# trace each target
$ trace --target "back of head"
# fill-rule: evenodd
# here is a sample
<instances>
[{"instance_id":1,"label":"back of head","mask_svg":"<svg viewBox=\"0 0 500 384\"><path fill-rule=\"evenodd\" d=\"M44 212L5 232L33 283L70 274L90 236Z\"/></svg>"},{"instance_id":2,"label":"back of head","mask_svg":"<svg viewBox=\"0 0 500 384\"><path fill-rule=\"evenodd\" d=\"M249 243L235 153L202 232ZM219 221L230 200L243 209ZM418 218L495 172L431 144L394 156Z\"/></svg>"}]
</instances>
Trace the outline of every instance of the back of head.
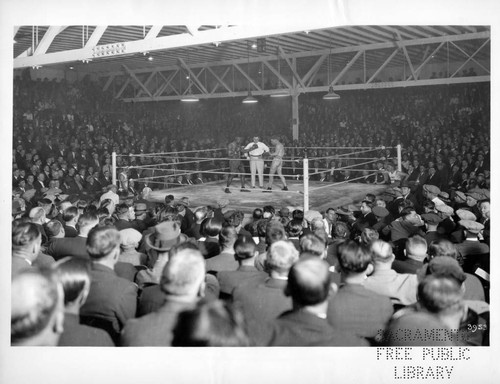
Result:
<instances>
[{"instance_id":1,"label":"back of head","mask_svg":"<svg viewBox=\"0 0 500 384\"><path fill-rule=\"evenodd\" d=\"M29 217L32 221L33 222L38 222L44 218L45 218L45 210L41 207L34 207L36 208L32 208L29 213Z\"/></svg>"},{"instance_id":2,"label":"back of head","mask_svg":"<svg viewBox=\"0 0 500 384\"><path fill-rule=\"evenodd\" d=\"M64 305L72 303L79 298L81 294L89 289L91 280L90 274L91 268L91 262L87 259L76 257L67 257L58 261L54 266L60 282L61 282L64 293Z\"/></svg>"},{"instance_id":3,"label":"back of head","mask_svg":"<svg viewBox=\"0 0 500 384\"><path fill-rule=\"evenodd\" d=\"M381 240L376 240L371 243L370 248L372 259L375 263L392 263L393 259L393 252L391 244Z\"/></svg>"},{"instance_id":4,"label":"back of head","mask_svg":"<svg viewBox=\"0 0 500 384\"><path fill-rule=\"evenodd\" d=\"M220 232L219 241L220 246L224 248L224 247L232 249L235 242L238 236L238 234L235 228L231 225L225 225Z\"/></svg>"},{"instance_id":5,"label":"back of head","mask_svg":"<svg viewBox=\"0 0 500 384\"><path fill-rule=\"evenodd\" d=\"M98 217L96 212L87 212L82 214L81 214L78 219L77 225L79 233L86 232L90 230L93 227L97 225L99 221L99 217Z\"/></svg>"},{"instance_id":6,"label":"back of head","mask_svg":"<svg viewBox=\"0 0 500 384\"><path fill-rule=\"evenodd\" d=\"M277 241L286 239L286 234L285 230L283 226L280 222L272 220L267 223L266 230L266 243L269 245Z\"/></svg>"},{"instance_id":7,"label":"back of head","mask_svg":"<svg viewBox=\"0 0 500 384\"><path fill-rule=\"evenodd\" d=\"M39 239L41 239L41 232L35 224L31 223L21 223L13 225L12 232L12 251L24 249L30 247Z\"/></svg>"},{"instance_id":8,"label":"back of head","mask_svg":"<svg viewBox=\"0 0 500 384\"><path fill-rule=\"evenodd\" d=\"M78 216L79 214L78 208L75 206L70 206L64 210L62 216L63 221L65 222L69 222Z\"/></svg>"},{"instance_id":9,"label":"back of head","mask_svg":"<svg viewBox=\"0 0 500 384\"><path fill-rule=\"evenodd\" d=\"M244 216L243 212L239 211L236 211L232 213L227 220L227 222L235 228L242 224L242 223Z\"/></svg>"},{"instance_id":10,"label":"back of head","mask_svg":"<svg viewBox=\"0 0 500 384\"><path fill-rule=\"evenodd\" d=\"M104 258L112 253L115 249L119 249L121 241L119 231L115 228L111 226L106 226L102 227L96 227L92 228L88 234L86 245L87 251L89 254L91 259L95 260L99 260Z\"/></svg>"},{"instance_id":11,"label":"back of head","mask_svg":"<svg viewBox=\"0 0 500 384\"><path fill-rule=\"evenodd\" d=\"M299 255L294 245L290 242L284 240L280 240L272 244L269 248L267 254L266 263L266 267L271 271L275 271L282 274L286 274L294 263L298 260Z\"/></svg>"},{"instance_id":12,"label":"back of head","mask_svg":"<svg viewBox=\"0 0 500 384\"><path fill-rule=\"evenodd\" d=\"M369 246L374 241L379 239L379 232L376 230L372 228L364 228L361 234L361 236L360 240L362 244Z\"/></svg>"},{"instance_id":13,"label":"back of head","mask_svg":"<svg viewBox=\"0 0 500 384\"><path fill-rule=\"evenodd\" d=\"M52 220L46 224L45 229L46 233L49 238L50 239L58 235L61 231L63 227L61 223L57 220Z\"/></svg>"},{"instance_id":14,"label":"back of head","mask_svg":"<svg viewBox=\"0 0 500 384\"><path fill-rule=\"evenodd\" d=\"M416 260L423 261L427 255L427 242L422 236L416 235L407 239L406 244L406 253L407 257L411 258Z\"/></svg>"},{"instance_id":15,"label":"back of head","mask_svg":"<svg viewBox=\"0 0 500 384\"><path fill-rule=\"evenodd\" d=\"M256 245L252 237L243 235L239 235L234 245L235 255L236 260L243 260L251 258L255 256L256 249Z\"/></svg>"},{"instance_id":16,"label":"back of head","mask_svg":"<svg viewBox=\"0 0 500 384\"><path fill-rule=\"evenodd\" d=\"M356 242L349 240L339 245L338 250L338 257L341 268L344 273L351 274L361 273L365 272L369 265L372 261L370 252L363 246L358 245Z\"/></svg>"},{"instance_id":17,"label":"back of head","mask_svg":"<svg viewBox=\"0 0 500 384\"><path fill-rule=\"evenodd\" d=\"M328 263L316 257L305 257L297 261L291 268L288 277L288 283L286 293L291 296L294 302L300 306L307 306L319 304L327 300L331 283Z\"/></svg>"},{"instance_id":18,"label":"back of head","mask_svg":"<svg viewBox=\"0 0 500 384\"><path fill-rule=\"evenodd\" d=\"M304 252L309 252L318 256L323 256L326 249L326 245L324 240L314 234L307 234L302 236L299 241L301 253Z\"/></svg>"},{"instance_id":19,"label":"back of head","mask_svg":"<svg viewBox=\"0 0 500 384\"><path fill-rule=\"evenodd\" d=\"M418 287L418 303L430 313L439 314L447 314L456 312L462 308L463 295L463 291L458 281L450 277L428 275L420 283Z\"/></svg>"},{"instance_id":20,"label":"back of head","mask_svg":"<svg viewBox=\"0 0 500 384\"><path fill-rule=\"evenodd\" d=\"M196 221L201 223L201 221L202 221L206 218L208 211L207 207L198 207L194 212L195 217Z\"/></svg>"},{"instance_id":21,"label":"back of head","mask_svg":"<svg viewBox=\"0 0 500 384\"><path fill-rule=\"evenodd\" d=\"M338 221L339 222L336 222L332 229L332 235L334 238L341 239L348 239L350 236L350 231L346 223Z\"/></svg>"},{"instance_id":22,"label":"back of head","mask_svg":"<svg viewBox=\"0 0 500 384\"><path fill-rule=\"evenodd\" d=\"M297 209L292 212L292 219L295 220L301 220L301 222L304 218L304 212L301 210L300 210Z\"/></svg>"},{"instance_id":23,"label":"back of head","mask_svg":"<svg viewBox=\"0 0 500 384\"><path fill-rule=\"evenodd\" d=\"M53 274L48 271L42 271L35 269L22 272L13 278L11 288L11 341L12 345L36 345L53 346L57 345L60 333L62 332L63 312L62 304L63 300L63 294L59 284Z\"/></svg>"},{"instance_id":24,"label":"back of head","mask_svg":"<svg viewBox=\"0 0 500 384\"><path fill-rule=\"evenodd\" d=\"M215 218L206 218L201 224L200 231L203 236L210 237L214 237L220 234L220 233L222 229L222 222L219 220Z\"/></svg>"},{"instance_id":25,"label":"back of head","mask_svg":"<svg viewBox=\"0 0 500 384\"><path fill-rule=\"evenodd\" d=\"M194 309L182 312L178 317L177 324L173 331L174 335L172 345L175 346L190 346L194 347L209 346L215 347L248 346L249 342L243 327L243 315L229 304L219 300L207 302L202 301Z\"/></svg>"},{"instance_id":26,"label":"back of head","mask_svg":"<svg viewBox=\"0 0 500 384\"><path fill-rule=\"evenodd\" d=\"M186 248L170 254L169 259L163 270L160 282L161 290L166 294L176 296L182 296L194 299L197 295L204 280L205 276L205 263L201 252L195 249Z\"/></svg>"},{"instance_id":27,"label":"back of head","mask_svg":"<svg viewBox=\"0 0 500 384\"><path fill-rule=\"evenodd\" d=\"M315 218L311 221L310 226L312 231L315 231L319 229L323 229L324 231L324 223L322 218Z\"/></svg>"},{"instance_id":28,"label":"back of head","mask_svg":"<svg viewBox=\"0 0 500 384\"><path fill-rule=\"evenodd\" d=\"M439 256L448 256L456 259L458 255L458 252L455 246L451 241L444 239L439 239L432 242L431 243L428 248L429 257L431 258Z\"/></svg>"},{"instance_id":29,"label":"back of head","mask_svg":"<svg viewBox=\"0 0 500 384\"><path fill-rule=\"evenodd\" d=\"M303 229L302 221L300 220L292 220L287 224L286 229L286 231L289 238L292 237L299 237Z\"/></svg>"}]
</instances>

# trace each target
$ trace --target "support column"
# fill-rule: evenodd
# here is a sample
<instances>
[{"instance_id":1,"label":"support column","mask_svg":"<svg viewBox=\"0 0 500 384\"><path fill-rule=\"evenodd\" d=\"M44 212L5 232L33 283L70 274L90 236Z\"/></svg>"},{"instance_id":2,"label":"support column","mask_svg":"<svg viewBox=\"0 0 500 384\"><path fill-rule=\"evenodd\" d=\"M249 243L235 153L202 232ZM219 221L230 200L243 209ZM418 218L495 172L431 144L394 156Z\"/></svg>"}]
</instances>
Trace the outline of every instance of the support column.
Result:
<instances>
[{"instance_id":1,"label":"support column","mask_svg":"<svg viewBox=\"0 0 500 384\"><path fill-rule=\"evenodd\" d=\"M116 152L112 152L112 184L116 185L117 181L116 163Z\"/></svg>"},{"instance_id":2,"label":"support column","mask_svg":"<svg viewBox=\"0 0 500 384\"><path fill-rule=\"evenodd\" d=\"M401 144L398 144L397 147L397 169L400 173L402 170L402 157Z\"/></svg>"},{"instance_id":3,"label":"support column","mask_svg":"<svg viewBox=\"0 0 500 384\"><path fill-rule=\"evenodd\" d=\"M303 176L304 184L303 182L304 188L304 192L303 190L304 196L304 205L303 209L304 213L309 210L309 186L308 163L308 159L306 156L303 160Z\"/></svg>"},{"instance_id":4,"label":"support column","mask_svg":"<svg viewBox=\"0 0 500 384\"><path fill-rule=\"evenodd\" d=\"M292 134L293 140L298 140L299 138L299 112L298 97L299 95L295 92L293 92L291 97L292 101Z\"/></svg>"}]
</instances>

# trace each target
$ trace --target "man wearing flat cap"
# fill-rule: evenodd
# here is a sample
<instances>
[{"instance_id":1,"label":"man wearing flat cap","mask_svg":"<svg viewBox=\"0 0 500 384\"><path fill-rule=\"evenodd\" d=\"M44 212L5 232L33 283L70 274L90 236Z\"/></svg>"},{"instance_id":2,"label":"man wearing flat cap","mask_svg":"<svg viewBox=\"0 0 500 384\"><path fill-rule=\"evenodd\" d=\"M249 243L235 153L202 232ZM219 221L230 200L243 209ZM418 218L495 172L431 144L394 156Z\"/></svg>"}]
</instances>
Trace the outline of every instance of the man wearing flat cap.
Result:
<instances>
[{"instance_id":1,"label":"man wearing flat cap","mask_svg":"<svg viewBox=\"0 0 500 384\"><path fill-rule=\"evenodd\" d=\"M481 264L485 266L489 266L490 250L488 245L479 241L478 234L484 229L484 225L476 221L468 220L460 220L459 225L463 227L465 232L465 240L462 242L456 245L457 250L464 259L464 268L469 272L473 272L473 266L477 263Z\"/></svg>"},{"instance_id":2,"label":"man wearing flat cap","mask_svg":"<svg viewBox=\"0 0 500 384\"><path fill-rule=\"evenodd\" d=\"M437 186L430 184L425 184L423 187L423 196L428 199L434 202L435 205L441 205L445 204L438 196L441 191L440 190Z\"/></svg>"},{"instance_id":3,"label":"man wearing flat cap","mask_svg":"<svg viewBox=\"0 0 500 384\"><path fill-rule=\"evenodd\" d=\"M425 224L426 229L425 239L428 245L433 241L439 239L443 237L443 235L438 233L437 229L439 224L443 220L436 212L430 212L422 215L421 216Z\"/></svg>"}]
</instances>

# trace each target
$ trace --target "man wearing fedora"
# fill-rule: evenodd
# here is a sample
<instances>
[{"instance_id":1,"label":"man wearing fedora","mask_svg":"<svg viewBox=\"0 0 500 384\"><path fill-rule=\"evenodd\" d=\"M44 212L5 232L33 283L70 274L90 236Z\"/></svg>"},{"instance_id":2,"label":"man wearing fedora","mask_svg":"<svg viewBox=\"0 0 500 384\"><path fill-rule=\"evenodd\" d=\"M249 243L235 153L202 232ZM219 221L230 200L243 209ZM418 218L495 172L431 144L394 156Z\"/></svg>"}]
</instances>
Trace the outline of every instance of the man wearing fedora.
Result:
<instances>
[{"instance_id":1,"label":"man wearing fedora","mask_svg":"<svg viewBox=\"0 0 500 384\"><path fill-rule=\"evenodd\" d=\"M165 221L160 223L153 228L153 231L145 235L143 239L147 256L147 261L148 269L141 271L137 274L136 280L139 285L150 284L158 284L164 267L168 260L169 252L172 247L188 240L187 236L181 233L181 231L179 223L175 221Z\"/></svg>"}]
</instances>

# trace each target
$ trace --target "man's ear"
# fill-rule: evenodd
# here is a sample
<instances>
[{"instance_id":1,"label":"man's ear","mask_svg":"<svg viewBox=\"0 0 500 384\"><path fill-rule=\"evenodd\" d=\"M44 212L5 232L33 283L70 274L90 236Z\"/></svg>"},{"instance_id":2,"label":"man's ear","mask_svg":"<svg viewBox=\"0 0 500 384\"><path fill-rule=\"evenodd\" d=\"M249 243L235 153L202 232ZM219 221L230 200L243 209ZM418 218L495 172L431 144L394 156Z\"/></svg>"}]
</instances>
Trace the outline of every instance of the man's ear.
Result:
<instances>
[{"instance_id":1,"label":"man's ear","mask_svg":"<svg viewBox=\"0 0 500 384\"><path fill-rule=\"evenodd\" d=\"M58 334L62 334L64 330L64 312L62 309L57 311L57 312L54 316L54 321L52 327L52 329L53 333Z\"/></svg>"}]
</instances>

